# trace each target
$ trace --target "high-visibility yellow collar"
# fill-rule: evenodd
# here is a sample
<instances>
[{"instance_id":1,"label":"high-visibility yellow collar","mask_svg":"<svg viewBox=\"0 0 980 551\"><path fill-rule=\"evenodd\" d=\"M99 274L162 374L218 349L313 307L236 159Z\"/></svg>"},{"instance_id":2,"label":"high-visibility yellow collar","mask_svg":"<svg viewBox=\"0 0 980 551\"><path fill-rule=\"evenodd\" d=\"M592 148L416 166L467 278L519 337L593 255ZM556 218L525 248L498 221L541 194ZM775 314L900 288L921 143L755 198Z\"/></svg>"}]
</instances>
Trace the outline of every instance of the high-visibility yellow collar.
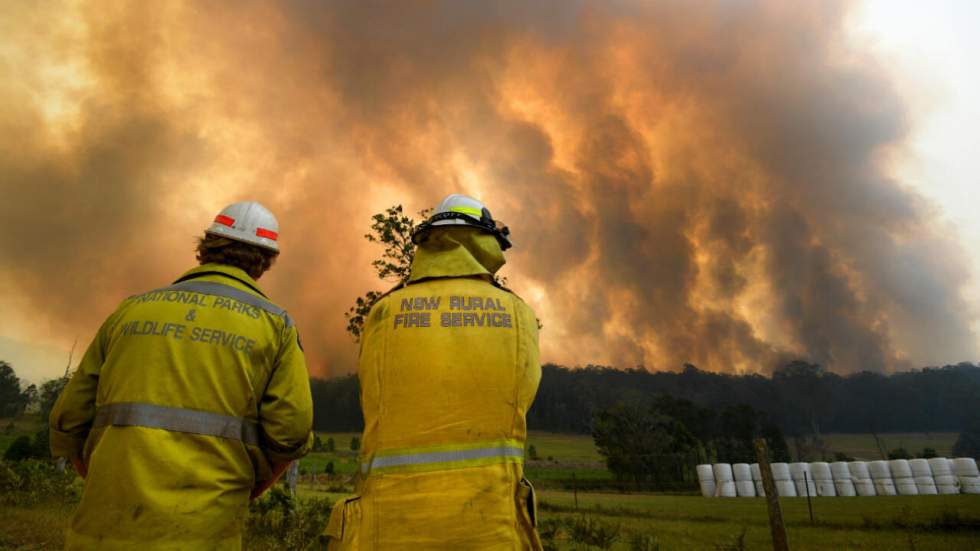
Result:
<instances>
[{"instance_id":1,"label":"high-visibility yellow collar","mask_svg":"<svg viewBox=\"0 0 980 551\"><path fill-rule=\"evenodd\" d=\"M492 235L480 229L463 226L440 226L431 228L429 235L417 248L411 269L410 282L428 278L445 277L482 276L490 279L506 262L498 240Z\"/></svg>"},{"instance_id":2,"label":"high-visibility yellow collar","mask_svg":"<svg viewBox=\"0 0 980 551\"><path fill-rule=\"evenodd\" d=\"M187 271L177 279L174 283L214 274L222 275L239 281L264 297L267 296L258 285L256 281L252 278L242 269L228 265L210 263L199 266Z\"/></svg>"}]
</instances>

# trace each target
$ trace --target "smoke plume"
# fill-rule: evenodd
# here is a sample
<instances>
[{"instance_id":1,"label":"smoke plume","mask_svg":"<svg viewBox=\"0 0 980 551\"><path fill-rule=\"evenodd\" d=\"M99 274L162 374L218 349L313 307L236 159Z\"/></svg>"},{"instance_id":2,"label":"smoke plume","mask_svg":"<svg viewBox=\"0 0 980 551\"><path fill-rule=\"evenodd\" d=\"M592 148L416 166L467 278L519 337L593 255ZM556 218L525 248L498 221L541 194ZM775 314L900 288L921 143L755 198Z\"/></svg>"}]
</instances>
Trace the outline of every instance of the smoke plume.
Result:
<instances>
[{"instance_id":1,"label":"smoke plume","mask_svg":"<svg viewBox=\"0 0 980 551\"><path fill-rule=\"evenodd\" d=\"M839 371L880 370L975 358L974 312L959 295L970 276L956 242L943 230L931 205L888 173L889 160L901 155L909 127L907 112L886 71L844 36L849 4L764 1L556 2L325 2L9 3L0 9L0 216L5 224L0 236L3 336L63 343L90 335L123 297L166 284L193 263L192 242L222 205L250 197L268 204L281 220L283 255L260 284L296 318L315 374L350 372L357 356L342 314L358 295L386 284L374 280L369 261L380 252L363 239L371 215L396 202L413 211L432 206L447 192L479 196L512 229L515 245L504 274L541 317L543 359L572 365L590 363L672 370L689 361L709 370L766 372L789 358L804 357Z\"/></svg>"}]
</instances>

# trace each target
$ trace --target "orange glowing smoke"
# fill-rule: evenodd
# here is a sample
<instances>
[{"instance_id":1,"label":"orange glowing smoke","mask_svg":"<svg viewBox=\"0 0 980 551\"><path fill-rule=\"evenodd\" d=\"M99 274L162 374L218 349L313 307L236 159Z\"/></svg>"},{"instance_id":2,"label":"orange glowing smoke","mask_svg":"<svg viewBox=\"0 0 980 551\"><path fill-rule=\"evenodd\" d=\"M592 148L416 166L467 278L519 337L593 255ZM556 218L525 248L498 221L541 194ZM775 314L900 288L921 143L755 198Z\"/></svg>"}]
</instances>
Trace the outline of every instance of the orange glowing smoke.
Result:
<instances>
[{"instance_id":1,"label":"orange glowing smoke","mask_svg":"<svg viewBox=\"0 0 980 551\"><path fill-rule=\"evenodd\" d=\"M936 225L924 200L890 179L880 159L900 152L907 131L905 112L885 72L842 37L846 4L731 1L711 2L463 2L9 3L0 8L0 144L2 336L60 343L87 336L123 297L166 283L193 262L192 240L221 206L236 199L257 198L281 217L283 256L262 284L296 317L315 372L324 375L352 370L357 349L344 331L343 313L357 295L383 285L373 280L369 262L379 252L363 240L370 215L398 201L414 212L457 190L480 196L513 229L516 245L504 274L542 318L543 359L571 365L593 363L672 370L689 361L716 371L766 371L789 357L804 357L843 371L876 370L973 358L978 350L970 326L975 314L958 295L969 276L955 246Z\"/></svg>"}]
</instances>

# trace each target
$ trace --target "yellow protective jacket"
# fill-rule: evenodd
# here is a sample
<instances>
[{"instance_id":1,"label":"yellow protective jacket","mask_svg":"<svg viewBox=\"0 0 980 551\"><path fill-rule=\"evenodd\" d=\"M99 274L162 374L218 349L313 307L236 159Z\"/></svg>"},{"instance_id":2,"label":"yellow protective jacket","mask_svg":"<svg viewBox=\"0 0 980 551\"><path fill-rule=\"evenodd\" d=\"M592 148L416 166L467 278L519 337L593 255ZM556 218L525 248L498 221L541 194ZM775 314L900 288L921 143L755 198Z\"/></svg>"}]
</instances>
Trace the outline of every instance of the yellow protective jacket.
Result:
<instances>
[{"instance_id":1,"label":"yellow protective jacket","mask_svg":"<svg viewBox=\"0 0 980 551\"><path fill-rule=\"evenodd\" d=\"M105 321L50 415L50 446L54 456L83 459L89 470L83 494L68 531L66 549L212 550L241 548L241 534L251 488L271 476L270 462L285 462L306 455L312 439L312 403L305 361L295 326L285 311L269 301L251 278L240 269L207 263L184 274L172 286L129 298Z\"/></svg>"},{"instance_id":2,"label":"yellow protective jacket","mask_svg":"<svg viewBox=\"0 0 980 551\"><path fill-rule=\"evenodd\" d=\"M330 549L399 550L541 549L536 531L533 490L522 474L527 414L540 380L537 321L533 312L519 297L491 283L491 276L505 261L495 238L471 228L434 229L417 252L409 283L384 296L371 310L364 327L359 365L361 402L365 423L361 452L361 474L354 495L334 507L326 532L330 539Z\"/></svg>"}]
</instances>

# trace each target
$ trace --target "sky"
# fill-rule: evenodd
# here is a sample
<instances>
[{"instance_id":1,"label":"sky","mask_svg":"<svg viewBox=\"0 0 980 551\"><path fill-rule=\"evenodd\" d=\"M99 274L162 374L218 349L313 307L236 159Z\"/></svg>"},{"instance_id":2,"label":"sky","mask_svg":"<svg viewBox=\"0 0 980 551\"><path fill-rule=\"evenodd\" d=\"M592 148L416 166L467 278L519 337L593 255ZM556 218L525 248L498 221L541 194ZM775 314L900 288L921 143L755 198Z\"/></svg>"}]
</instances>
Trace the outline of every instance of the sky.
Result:
<instances>
[{"instance_id":1,"label":"sky","mask_svg":"<svg viewBox=\"0 0 980 551\"><path fill-rule=\"evenodd\" d=\"M74 341L77 358L105 317L127 296L165 285L193 264L193 241L224 204L243 199L260 199L280 218L283 257L260 283L298 321L313 375L333 377L356 368L356 345L345 332L344 312L359 294L392 285L375 280L369 263L379 249L363 240L372 215L397 202L413 213L456 191L480 197L515 233L504 276L540 317L543 361L673 370L688 362L713 371L766 373L790 359L808 359L840 372L889 371L977 359L980 223L974 218L980 85L975 68L980 42L971 32L980 10L969 2L830 1L801 4L772 1L661 2L321 3L251 1L231 10L222 4L122 2L111 6L49 0L0 6L0 215L7 229L0 238L0 354L29 382L62 374Z\"/></svg>"},{"instance_id":2,"label":"sky","mask_svg":"<svg viewBox=\"0 0 980 551\"><path fill-rule=\"evenodd\" d=\"M971 129L980 125L980 73L976 69L980 53L980 38L975 31L980 18L980 3L963 0L950 0L928 4L907 0L874 0L861 3L853 16L852 29L856 41L863 44L891 66L914 113L914 130L908 141L912 152L897 163L896 169L901 178L933 200L942 217L948 220L970 257L973 274L980 274L980 219L977 215L978 193L980 189L980 141L971 136ZM980 301L980 285L976 281L965 290L972 303Z\"/></svg>"}]
</instances>

